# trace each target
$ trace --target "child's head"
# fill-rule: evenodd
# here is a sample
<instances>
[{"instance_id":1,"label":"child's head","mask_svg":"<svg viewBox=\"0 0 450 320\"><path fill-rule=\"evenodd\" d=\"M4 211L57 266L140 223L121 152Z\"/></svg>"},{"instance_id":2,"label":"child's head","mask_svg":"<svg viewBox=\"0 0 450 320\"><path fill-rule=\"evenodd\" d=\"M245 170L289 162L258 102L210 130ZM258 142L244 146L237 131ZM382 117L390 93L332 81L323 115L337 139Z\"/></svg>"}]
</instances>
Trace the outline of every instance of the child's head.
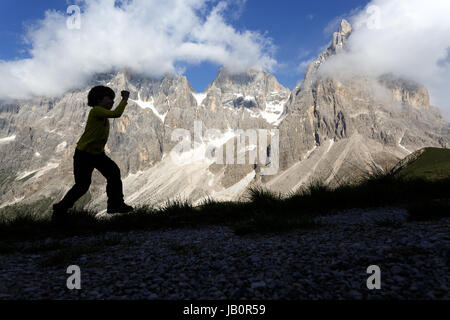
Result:
<instances>
[{"instance_id":1,"label":"child's head","mask_svg":"<svg viewBox=\"0 0 450 320\"><path fill-rule=\"evenodd\" d=\"M97 86L93 88L92 88L88 94L88 106L92 107L97 106L101 106L110 109L112 108L114 102L115 94L113 90L111 88L103 86Z\"/></svg>"}]
</instances>

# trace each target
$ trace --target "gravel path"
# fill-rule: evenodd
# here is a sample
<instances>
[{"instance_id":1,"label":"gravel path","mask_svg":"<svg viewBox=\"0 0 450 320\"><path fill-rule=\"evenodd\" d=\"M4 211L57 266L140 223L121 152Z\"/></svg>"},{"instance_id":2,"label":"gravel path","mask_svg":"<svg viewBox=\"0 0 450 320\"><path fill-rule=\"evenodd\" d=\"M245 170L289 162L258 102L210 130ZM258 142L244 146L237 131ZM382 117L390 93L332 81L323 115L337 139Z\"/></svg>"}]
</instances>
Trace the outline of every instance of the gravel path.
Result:
<instances>
[{"instance_id":1,"label":"gravel path","mask_svg":"<svg viewBox=\"0 0 450 320\"><path fill-rule=\"evenodd\" d=\"M450 299L450 218L427 222L406 222L406 212L400 209L382 208L371 210L350 210L322 218L325 225L314 230L297 230L287 233L244 236L237 236L227 227L210 227L199 229L117 233L112 232L96 236L74 237L61 240L49 239L34 243L24 242L16 244L24 251L0 256L0 299L227 299ZM66 286L67 275L66 268L72 264L81 267L81 290L69 290ZM369 276L366 272L368 265L378 265L381 270L381 290L367 290L366 281Z\"/></svg>"}]
</instances>

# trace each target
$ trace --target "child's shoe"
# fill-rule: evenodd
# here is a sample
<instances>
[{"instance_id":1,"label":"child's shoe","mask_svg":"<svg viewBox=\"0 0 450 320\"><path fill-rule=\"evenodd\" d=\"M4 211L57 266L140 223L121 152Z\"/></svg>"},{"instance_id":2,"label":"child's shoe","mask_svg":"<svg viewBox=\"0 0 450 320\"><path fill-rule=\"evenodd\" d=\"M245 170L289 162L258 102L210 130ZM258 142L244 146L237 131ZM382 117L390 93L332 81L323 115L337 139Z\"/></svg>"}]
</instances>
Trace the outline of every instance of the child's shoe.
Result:
<instances>
[{"instance_id":1,"label":"child's shoe","mask_svg":"<svg viewBox=\"0 0 450 320\"><path fill-rule=\"evenodd\" d=\"M107 211L108 214L121 213L127 213L133 211L134 209L133 207L128 205L124 203L121 204L113 206L108 206Z\"/></svg>"}]
</instances>

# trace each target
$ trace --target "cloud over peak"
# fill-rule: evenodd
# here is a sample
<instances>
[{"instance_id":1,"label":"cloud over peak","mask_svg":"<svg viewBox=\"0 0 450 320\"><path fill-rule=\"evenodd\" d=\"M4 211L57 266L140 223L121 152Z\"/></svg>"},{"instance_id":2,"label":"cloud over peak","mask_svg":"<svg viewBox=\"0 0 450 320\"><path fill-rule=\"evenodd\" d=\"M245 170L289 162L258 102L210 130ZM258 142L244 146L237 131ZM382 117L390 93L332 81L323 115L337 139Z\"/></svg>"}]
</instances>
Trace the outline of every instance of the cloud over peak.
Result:
<instances>
[{"instance_id":1,"label":"cloud over peak","mask_svg":"<svg viewBox=\"0 0 450 320\"><path fill-rule=\"evenodd\" d=\"M257 32L247 30L240 33L226 22L225 14L230 2L207 0L77 0L76 4L81 8L79 23L80 28L69 28L68 19L76 26L75 12L70 18L65 12L47 11L44 18L29 28L25 36L31 58L11 61L0 61L0 73L2 77L0 84L0 99L23 99L35 96L56 96L81 85L94 73L126 68L133 72L158 77L168 73L181 72L176 68L177 63L197 64L206 61L221 65L231 72L236 73L252 68L262 68L270 71L277 64L273 57L274 47L271 40ZM240 8L245 4L245 0L233 0Z\"/></svg>"},{"instance_id":2,"label":"cloud over peak","mask_svg":"<svg viewBox=\"0 0 450 320\"><path fill-rule=\"evenodd\" d=\"M430 91L432 102L443 110L446 117L450 119L450 60L449 56L450 40L450 0L372 0L365 8L353 14L350 20L354 28L353 34L349 37L345 50L339 54L330 58L323 66L323 71L335 74L356 73L372 74L376 76L386 73L392 73L398 76L414 80L426 86Z\"/></svg>"}]
</instances>

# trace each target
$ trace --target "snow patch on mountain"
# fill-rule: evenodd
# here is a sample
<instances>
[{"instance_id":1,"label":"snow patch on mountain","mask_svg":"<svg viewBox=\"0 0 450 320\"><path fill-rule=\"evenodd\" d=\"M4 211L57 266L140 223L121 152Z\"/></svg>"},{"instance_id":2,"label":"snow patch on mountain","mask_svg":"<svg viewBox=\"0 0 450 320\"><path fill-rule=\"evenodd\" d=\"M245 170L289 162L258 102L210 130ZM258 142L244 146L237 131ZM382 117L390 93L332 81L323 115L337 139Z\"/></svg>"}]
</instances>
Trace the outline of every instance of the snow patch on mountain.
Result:
<instances>
[{"instance_id":1,"label":"snow patch on mountain","mask_svg":"<svg viewBox=\"0 0 450 320\"><path fill-rule=\"evenodd\" d=\"M211 156L214 150L217 152L227 141L235 137L236 137L236 133L233 129L229 129L221 134L209 139L203 136L201 142L194 142L187 151L187 147L182 148L182 152L178 152L177 150L172 150L170 154L174 162L181 166L189 164L195 162L200 163L211 164L215 162L217 155ZM222 155L224 152L224 148L222 148Z\"/></svg>"},{"instance_id":2,"label":"snow patch on mountain","mask_svg":"<svg viewBox=\"0 0 450 320\"><path fill-rule=\"evenodd\" d=\"M12 135L14 136L4 137L6 138L0 138L0 144L4 144L14 141L16 139L16 135Z\"/></svg>"},{"instance_id":3,"label":"snow patch on mountain","mask_svg":"<svg viewBox=\"0 0 450 320\"><path fill-rule=\"evenodd\" d=\"M44 167L39 169L34 178L38 178L43 175L47 172L58 167L60 163L58 162L50 162Z\"/></svg>"},{"instance_id":4,"label":"snow patch on mountain","mask_svg":"<svg viewBox=\"0 0 450 320\"><path fill-rule=\"evenodd\" d=\"M143 101L140 96L140 94L138 91L138 100L128 99L134 102L140 107L143 109L151 109L154 114L164 123L167 112L164 114L160 114L156 109L154 106L154 100L153 96L149 101Z\"/></svg>"},{"instance_id":5,"label":"snow patch on mountain","mask_svg":"<svg viewBox=\"0 0 450 320\"><path fill-rule=\"evenodd\" d=\"M403 135L398 141L398 146L409 155L409 154L413 153L412 152L402 145L401 142L403 140L404 134Z\"/></svg>"},{"instance_id":6,"label":"snow patch on mountain","mask_svg":"<svg viewBox=\"0 0 450 320\"><path fill-rule=\"evenodd\" d=\"M18 175L18 177L14 180L20 180L25 178L32 174L36 173L33 177L34 179L38 178L43 175L47 172L58 167L59 166L59 162L48 162L47 165L41 168L29 171L26 171Z\"/></svg>"},{"instance_id":7,"label":"snow patch on mountain","mask_svg":"<svg viewBox=\"0 0 450 320\"><path fill-rule=\"evenodd\" d=\"M303 159L304 159L304 160L308 158L311 153L317 148L316 144L311 150L307 151L307 152Z\"/></svg>"},{"instance_id":8,"label":"snow patch on mountain","mask_svg":"<svg viewBox=\"0 0 450 320\"><path fill-rule=\"evenodd\" d=\"M335 139L330 139L329 141L329 145L327 150L326 153L328 153L331 149L335 141L333 140Z\"/></svg>"},{"instance_id":9,"label":"snow patch on mountain","mask_svg":"<svg viewBox=\"0 0 450 320\"><path fill-rule=\"evenodd\" d=\"M408 154L411 154L412 152L399 143L398 142L399 147L403 150Z\"/></svg>"},{"instance_id":10,"label":"snow patch on mountain","mask_svg":"<svg viewBox=\"0 0 450 320\"><path fill-rule=\"evenodd\" d=\"M192 93L192 94L196 100L197 102L197 104L199 107L207 96L207 93Z\"/></svg>"},{"instance_id":11,"label":"snow patch on mountain","mask_svg":"<svg viewBox=\"0 0 450 320\"><path fill-rule=\"evenodd\" d=\"M26 171L19 175L16 179L16 180L20 180L23 179L28 176L38 171L39 170L33 170L29 171Z\"/></svg>"},{"instance_id":12,"label":"snow patch on mountain","mask_svg":"<svg viewBox=\"0 0 450 320\"><path fill-rule=\"evenodd\" d=\"M275 124L279 121L282 114L284 108L284 104L273 103L271 102L266 102L266 107L264 111L260 111L261 116L269 123L271 124Z\"/></svg>"}]
</instances>

